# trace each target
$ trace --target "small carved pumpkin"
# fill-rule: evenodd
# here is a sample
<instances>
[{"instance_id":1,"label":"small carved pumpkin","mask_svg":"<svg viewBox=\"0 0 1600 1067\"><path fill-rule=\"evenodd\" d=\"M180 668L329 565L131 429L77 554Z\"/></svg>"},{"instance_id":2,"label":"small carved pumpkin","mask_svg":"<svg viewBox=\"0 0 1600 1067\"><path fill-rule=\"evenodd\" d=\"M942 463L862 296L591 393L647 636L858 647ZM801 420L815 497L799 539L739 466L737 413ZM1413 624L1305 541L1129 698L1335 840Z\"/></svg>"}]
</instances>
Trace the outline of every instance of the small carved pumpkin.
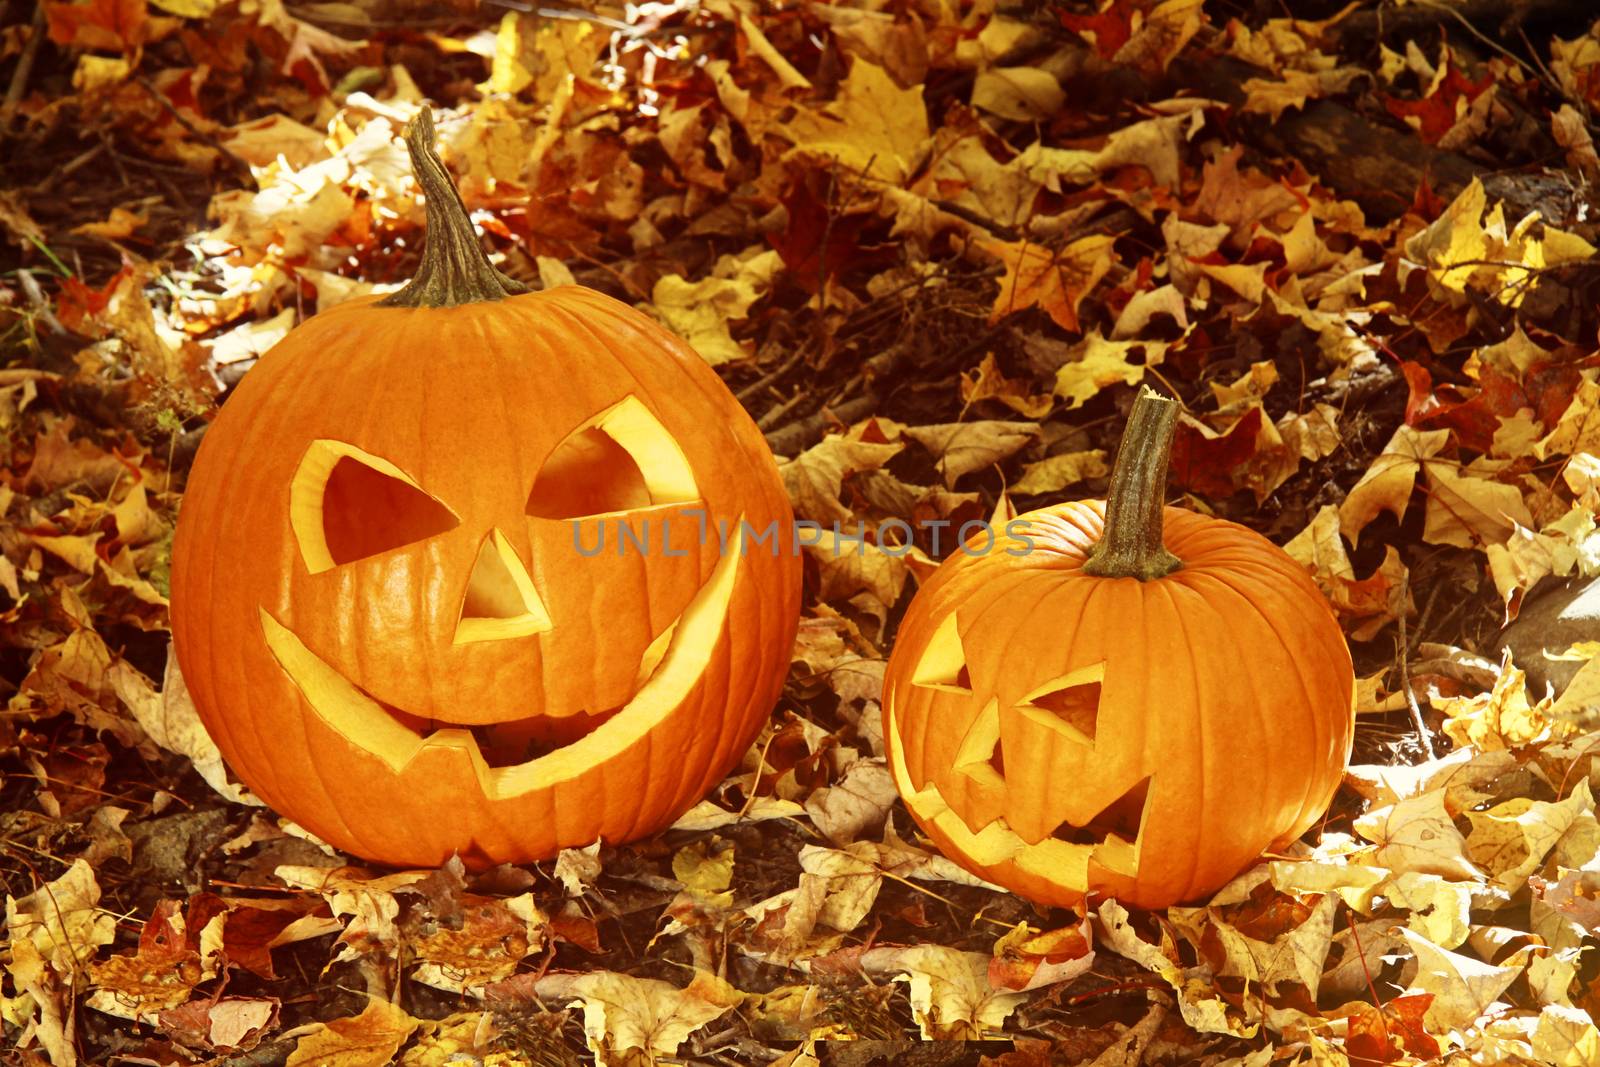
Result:
<instances>
[{"instance_id":1,"label":"small carved pumpkin","mask_svg":"<svg viewBox=\"0 0 1600 1067\"><path fill-rule=\"evenodd\" d=\"M797 623L799 579L789 504L761 434L717 377L682 341L628 306L577 286L530 294L489 265L433 148L426 110L406 133L427 203L429 239L418 278L390 299L352 301L306 321L259 361L208 430L189 481L174 548L172 618L178 660L203 721L237 775L276 809L342 849L390 864L435 865L457 852L474 865L545 858L565 847L633 839L663 828L705 794L742 755L779 695ZM777 536L743 545L739 531L775 528Z\"/></svg>"},{"instance_id":2,"label":"small carved pumpkin","mask_svg":"<svg viewBox=\"0 0 1600 1067\"><path fill-rule=\"evenodd\" d=\"M1040 902L1071 907L1101 895L1151 909L1200 898L1220 887L1263 852L1297 838L1321 816L1339 783L1353 733L1353 674L1348 648L1326 601L1296 562L1265 538L1237 524L1161 506L1176 406L1148 389L1136 405L1113 475L1109 501L1079 501L1024 514L1016 538L982 554L957 553L922 587L900 626L883 687L884 735L894 778L916 821L944 852L976 874Z\"/></svg>"}]
</instances>

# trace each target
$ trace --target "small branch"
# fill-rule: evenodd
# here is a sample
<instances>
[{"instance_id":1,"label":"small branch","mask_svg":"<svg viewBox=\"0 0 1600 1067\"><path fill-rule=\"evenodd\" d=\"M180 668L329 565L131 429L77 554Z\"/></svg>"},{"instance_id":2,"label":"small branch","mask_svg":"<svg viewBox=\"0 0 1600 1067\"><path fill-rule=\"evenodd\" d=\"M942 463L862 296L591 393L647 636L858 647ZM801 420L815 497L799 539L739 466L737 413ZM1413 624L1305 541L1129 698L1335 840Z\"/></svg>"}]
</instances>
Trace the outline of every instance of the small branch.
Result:
<instances>
[{"instance_id":1,"label":"small branch","mask_svg":"<svg viewBox=\"0 0 1600 1067\"><path fill-rule=\"evenodd\" d=\"M42 0L36 5L28 36L3 102L0 106L0 138L9 137L12 118L23 97L36 58L45 36L46 17L44 4Z\"/></svg>"},{"instance_id":2,"label":"small branch","mask_svg":"<svg viewBox=\"0 0 1600 1067\"><path fill-rule=\"evenodd\" d=\"M154 84L147 76L139 75L138 81L142 88L167 111L175 121L187 131L217 151L232 164L241 175L247 179L254 178L250 164L225 146L212 135L201 130L174 105Z\"/></svg>"},{"instance_id":3,"label":"small branch","mask_svg":"<svg viewBox=\"0 0 1600 1067\"><path fill-rule=\"evenodd\" d=\"M1399 640L1399 662L1403 691L1416 733L1428 760L1432 761L1437 758L1433 744L1412 686L1408 664L1409 650L1406 616L1406 604L1409 598L1409 572L1402 574L1397 617Z\"/></svg>"},{"instance_id":4,"label":"small branch","mask_svg":"<svg viewBox=\"0 0 1600 1067\"><path fill-rule=\"evenodd\" d=\"M879 400L874 392L868 392L862 395L845 401L835 406L825 406L812 416L767 434L766 439L773 452L780 456L793 456L819 441L830 427L837 425L848 425L873 413Z\"/></svg>"}]
</instances>

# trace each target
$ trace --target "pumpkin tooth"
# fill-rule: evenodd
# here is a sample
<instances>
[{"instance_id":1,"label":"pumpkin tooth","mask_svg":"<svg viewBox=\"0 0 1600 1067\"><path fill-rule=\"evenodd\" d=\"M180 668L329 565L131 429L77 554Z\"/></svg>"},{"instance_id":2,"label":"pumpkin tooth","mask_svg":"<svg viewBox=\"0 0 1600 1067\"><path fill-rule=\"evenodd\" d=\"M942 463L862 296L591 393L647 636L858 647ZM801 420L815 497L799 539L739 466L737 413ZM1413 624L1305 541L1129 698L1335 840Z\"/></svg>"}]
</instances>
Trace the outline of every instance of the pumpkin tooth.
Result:
<instances>
[{"instance_id":1,"label":"pumpkin tooth","mask_svg":"<svg viewBox=\"0 0 1600 1067\"><path fill-rule=\"evenodd\" d=\"M712 573L682 614L653 641L642 656L634 697L625 705L604 711L468 727L425 719L375 699L315 653L291 630L264 608L258 610L266 644L289 678L321 720L355 746L379 758L397 772L402 771L425 749L464 749L468 754L489 797L514 795L542 784L574 777L598 758L591 754L600 747L610 752L635 742L688 697L699 681L724 634L740 557L738 549L723 553ZM531 723L540 731L521 734L513 728ZM524 745L520 759L515 756L518 743Z\"/></svg>"}]
</instances>

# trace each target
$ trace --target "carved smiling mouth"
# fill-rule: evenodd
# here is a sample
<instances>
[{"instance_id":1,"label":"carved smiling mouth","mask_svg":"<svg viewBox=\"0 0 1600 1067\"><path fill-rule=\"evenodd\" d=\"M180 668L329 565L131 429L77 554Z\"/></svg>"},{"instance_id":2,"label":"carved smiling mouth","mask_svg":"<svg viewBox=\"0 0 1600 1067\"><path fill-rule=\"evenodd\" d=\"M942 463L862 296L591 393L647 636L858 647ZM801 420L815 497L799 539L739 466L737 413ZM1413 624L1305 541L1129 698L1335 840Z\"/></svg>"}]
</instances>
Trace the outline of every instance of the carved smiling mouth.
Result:
<instances>
[{"instance_id":1,"label":"carved smiling mouth","mask_svg":"<svg viewBox=\"0 0 1600 1067\"><path fill-rule=\"evenodd\" d=\"M306 646L297 635L263 608L260 617L267 646L321 721L357 747L382 760L397 774L428 750L455 750L470 760L487 798L509 797L575 777L640 740L688 698L703 677L723 633L737 573L738 550L723 553L711 575L679 617L654 640L641 659L635 694L629 702L613 710L474 727L434 723L376 700ZM508 754L535 753L553 743L553 749L503 766Z\"/></svg>"}]
</instances>

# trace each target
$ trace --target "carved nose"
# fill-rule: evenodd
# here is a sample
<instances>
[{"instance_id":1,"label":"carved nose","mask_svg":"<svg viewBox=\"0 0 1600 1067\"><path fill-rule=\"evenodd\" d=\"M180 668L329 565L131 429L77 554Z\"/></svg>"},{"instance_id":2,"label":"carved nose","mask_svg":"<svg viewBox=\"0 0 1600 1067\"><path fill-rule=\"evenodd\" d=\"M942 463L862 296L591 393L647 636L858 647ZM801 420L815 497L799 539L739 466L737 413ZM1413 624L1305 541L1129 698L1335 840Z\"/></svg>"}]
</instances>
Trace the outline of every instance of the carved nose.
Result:
<instances>
[{"instance_id":1,"label":"carved nose","mask_svg":"<svg viewBox=\"0 0 1600 1067\"><path fill-rule=\"evenodd\" d=\"M460 617L454 639L454 644L507 639L546 632L552 628L552 621L524 565L502 533L494 528L483 541L467 583Z\"/></svg>"}]
</instances>

